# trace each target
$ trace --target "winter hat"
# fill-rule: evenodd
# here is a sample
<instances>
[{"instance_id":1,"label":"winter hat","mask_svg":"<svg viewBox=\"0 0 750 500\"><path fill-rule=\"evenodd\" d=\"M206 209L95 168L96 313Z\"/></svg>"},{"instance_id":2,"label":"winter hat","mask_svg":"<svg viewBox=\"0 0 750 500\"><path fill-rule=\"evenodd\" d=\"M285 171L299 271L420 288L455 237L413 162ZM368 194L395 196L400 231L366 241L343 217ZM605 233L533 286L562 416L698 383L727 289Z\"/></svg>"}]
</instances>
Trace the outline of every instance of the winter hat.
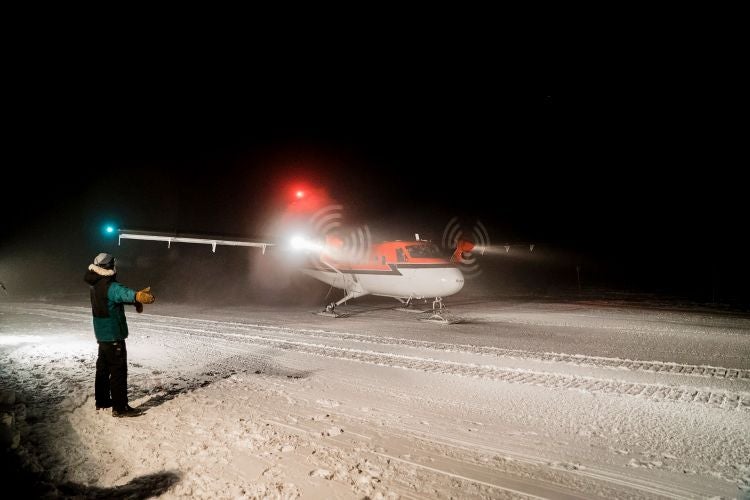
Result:
<instances>
[{"instance_id":1,"label":"winter hat","mask_svg":"<svg viewBox=\"0 0 750 500\"><path fill-rule=\"evenodd\" d=\"M96 266L106 269L110 269L114 268L115 264L115 259L111 254L105 253L99 253L95 258L93 264Z\"/></svg>"}]
</instances>

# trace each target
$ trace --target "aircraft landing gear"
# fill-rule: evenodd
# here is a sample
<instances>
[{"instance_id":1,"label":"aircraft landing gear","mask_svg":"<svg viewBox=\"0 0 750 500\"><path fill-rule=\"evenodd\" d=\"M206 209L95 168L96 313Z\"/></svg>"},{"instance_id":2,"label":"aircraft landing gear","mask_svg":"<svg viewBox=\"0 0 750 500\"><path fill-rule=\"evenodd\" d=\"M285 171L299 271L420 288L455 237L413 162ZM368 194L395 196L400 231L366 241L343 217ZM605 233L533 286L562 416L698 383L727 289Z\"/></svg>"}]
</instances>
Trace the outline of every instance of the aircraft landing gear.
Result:
<instances>
[{"instance_id":1,"label":"aircraft landing gear","mask_svg":"<svg viewBox=\"0 0 750 500\"><path fill-rule=\"evenodd\" d=\"M450 313L444 306L442 297L435 297L433 301L433 307L432 311L426 311L425 313L426 317L419 319L422 321L443 324L452 324L461 322L463 320L454 314Z\"/></svg>"},{"instance_id":2,"label":"aircraft landing gear","mask_svg":"<svg viewBox=\"0 0 750 500\"><path fill-rule=\"evenodd\" d=\"M402 307L395 308L396 310L405 312L416 313L422 313L429 312L422 309L415 308L413 301L413 297L410 297L406 300L399 298L396 299L403 304Z\"/></svg>"},{"instance_id":3,"label":"aircraft landing gear","mask_svg":"<svg viewBox=\"0 0 750 500\"><path fill-rule=\"evenodd\" d=\"M360 295L355 292L351 292L337 302L332 302L327 305L323 311L317 312L315 314L322 316L338 318L347 316L347 314L338 313L335 310L337 306L347 301Z\"/></svg>"},{"instance_id":4,"label":"aircraft landing gear","mask_svg":"<svg viewBox=\"0 0 750 500\"><path fill-rule=\"evenodd\" d=\"M336 302L332 302L325 306L325 308L321 311L315 312L316 315L335 318L343 317L346 316L335 311L335 309L338 304Z\"/></svg>"}]
</instances>

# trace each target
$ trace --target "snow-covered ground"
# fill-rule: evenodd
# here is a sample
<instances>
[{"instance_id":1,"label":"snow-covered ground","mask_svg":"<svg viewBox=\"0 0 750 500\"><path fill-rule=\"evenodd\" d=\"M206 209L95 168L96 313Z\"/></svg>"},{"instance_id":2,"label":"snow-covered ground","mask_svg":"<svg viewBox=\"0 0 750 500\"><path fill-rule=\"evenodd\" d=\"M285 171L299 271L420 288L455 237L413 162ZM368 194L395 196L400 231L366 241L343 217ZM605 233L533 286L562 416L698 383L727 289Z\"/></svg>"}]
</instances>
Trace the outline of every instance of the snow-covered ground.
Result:
<instances>
[{"instance_id":1,"label":"snow-covered ground","mask_svg":"<svg viewBox=\"0 0 750 500\"><path fill-rule=\"evenodd\" d=\"M84 298L74 301L0 302L0 388L5 391L3 431L19 430L20 444L12 450L24 468L20 477L37 481L36 492L62 495L182 498L528 498L648 498L747 497L750 490L750 316L716 312L589 302L463 301L454 309L466 322L447 326L421 322L413 315L392 310L389 301L349 307L350 317L337 319L315 316L303 308L245 307L203 308L157 303L140 315L128 310L130 404L147 410L140 418L118 419L94 408L93 385L96 350L89 309Z\"/></svg>"}]
</instances>

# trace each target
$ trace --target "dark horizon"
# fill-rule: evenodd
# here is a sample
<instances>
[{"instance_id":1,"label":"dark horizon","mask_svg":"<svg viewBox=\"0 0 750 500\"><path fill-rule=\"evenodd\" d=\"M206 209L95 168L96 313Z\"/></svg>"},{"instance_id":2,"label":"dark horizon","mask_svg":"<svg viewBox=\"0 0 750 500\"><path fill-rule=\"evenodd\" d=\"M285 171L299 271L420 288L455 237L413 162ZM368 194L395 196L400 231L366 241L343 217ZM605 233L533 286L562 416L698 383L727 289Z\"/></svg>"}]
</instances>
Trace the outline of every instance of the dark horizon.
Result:
<instances>
[{"instance_id":1,"label":"dark horizon","mask_svg":"<svg viewBox=\"0 0 750 500\"><path fill-rule=\"evenodd\" d=\"M555 251L564 270L537 265L529 280L533 289L578 286L569 269L581 265L588 286L683 295L708 302L750 303L745 284L750 274L742 246L746 210L742 204L742 185L721 166L722 154L711 150L710 131L693 128L700 120L697 104L662 96L596 97L505 94L467 84L421 92L415 86L403 91L293 95L281 90L256 100L233 101L233 96L131 95L129 99L42 99L23 120L15 138L14 168L20 180L12 184L6 168L5 216L0 256L21 248L38 257L53 248L61 267L81 267L81 259L110 244L99 231L106 222L127 228L264 237L269 219L288 202L289 191L298 184L321 189L345 207L345 216L354 224L368 224L381 239L407 239L415 233L438 241L447 222L456 215L470 225L479 219L487 228L493 243L534 242L538 253ZM491 280L493 265L522 284L528 265L487 263L484 279ZM7 186L17 186L23 201L13 201Z\"/></svg>"}]
</instances>

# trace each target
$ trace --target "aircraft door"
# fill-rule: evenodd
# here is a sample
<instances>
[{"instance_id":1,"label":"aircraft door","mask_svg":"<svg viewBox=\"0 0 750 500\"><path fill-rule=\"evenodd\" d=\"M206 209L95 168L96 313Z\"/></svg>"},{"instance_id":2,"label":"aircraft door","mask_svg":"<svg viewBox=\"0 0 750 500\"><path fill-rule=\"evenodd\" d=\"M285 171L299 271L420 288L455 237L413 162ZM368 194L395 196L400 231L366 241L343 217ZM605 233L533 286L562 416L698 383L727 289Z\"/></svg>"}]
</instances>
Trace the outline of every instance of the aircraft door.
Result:
<instances>
[{"instance_id":1,"label":"aircraft door","mask_svg":"<svg viewBox=\"0 0 750 500\"><path fill-rule=\"evenodd\" d=\"M403 263L407 262L407 258L405 252L403 248L397 248L395 249L397 261L399 263Z\"/></svg>"}]
</instances>

